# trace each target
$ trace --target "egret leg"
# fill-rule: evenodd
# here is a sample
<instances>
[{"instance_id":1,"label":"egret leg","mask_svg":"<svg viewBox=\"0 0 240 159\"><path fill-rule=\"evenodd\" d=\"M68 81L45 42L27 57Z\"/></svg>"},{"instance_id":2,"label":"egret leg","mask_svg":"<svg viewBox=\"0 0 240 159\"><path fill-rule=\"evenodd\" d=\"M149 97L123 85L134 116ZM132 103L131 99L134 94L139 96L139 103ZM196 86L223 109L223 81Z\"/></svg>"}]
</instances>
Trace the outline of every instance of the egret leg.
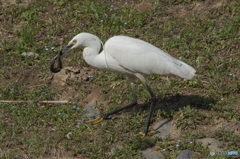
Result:
<instances>
[{"instance_id":1,"label":"egret leg","mask_svg":"<svg viewBox=\"0 0 240 159\"><path fill-rule=\"evenodd\" d=\"M149 127L152 114L154 108L156 104L156 97L146 82L144 82L144 84L151 96L151 104L149 113L146 125L144 132L141 132L138 134L142 135L142 139L143 138L147 135ZM155 133L157 132L154 131L150 132L150 134L157 134Z\"/></svg>"},{"instance_id":2,"label":"egret leg","mask_svg":"<svg viewBox=\"0 0 240 159\"><path fill-rule=\"evenodd\" d=\"M118 109L108 113L104 115L102 116L104 117L99 117L93 120L85 122L87 123L91 123L96 124L102 121L103 120L112 119L108 117L111 116L109 115L115 114L125 109L131 108L132 107L136 105L137 105L137 101L135 89L135 84L133 83L131 83L132 90L133 96L133 101L132 103ZM149 113L145 129L144 131L139 133L139 134L143 136L140 138L144 138L147 135L149 127L152 114L154 108L156 104L156 98L154 94L146 82L145 81L143 82L144 84L151 96L151 104ZM152 131L148 134L156 134L156 132L154 131Z\"/></svg>"},{"instance_id":3,"label":"egret leg","mask_svg":"<svg viewBox=\"0 0 240 159\"><path fill-rule=\"evenodd\" d=\"M125 109L131 108L132 107L136 105L137 105L137 99L135 89L135 85L132 81L131 83L133 98L133 99L132 103L129 104L125 106L115 110L104 115L102 116L104 117L99 117L93 120L85 122L87 123L91 123L96 124L102 121L103 120L112 119L110 118L109 117L109 116L117 113Z\"/></svg>"}]
</instances>

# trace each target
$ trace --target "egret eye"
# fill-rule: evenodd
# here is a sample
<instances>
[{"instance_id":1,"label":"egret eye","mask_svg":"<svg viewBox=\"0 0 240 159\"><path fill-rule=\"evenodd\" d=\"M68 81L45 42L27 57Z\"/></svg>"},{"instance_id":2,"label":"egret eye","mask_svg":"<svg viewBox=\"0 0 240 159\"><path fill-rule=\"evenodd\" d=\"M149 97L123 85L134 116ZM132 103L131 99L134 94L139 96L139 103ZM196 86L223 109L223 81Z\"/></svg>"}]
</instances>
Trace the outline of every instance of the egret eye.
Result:
<instances>
[{"instance_id":1,"label":"egret eye","mask_svg":"<svg viewBox=\"0 0 240 159\"><path fill-rule=\"evenodd\" d=\"M73 44L76 44L77 42L77 40L73 40Z\"/></svg>"}]
</instances>

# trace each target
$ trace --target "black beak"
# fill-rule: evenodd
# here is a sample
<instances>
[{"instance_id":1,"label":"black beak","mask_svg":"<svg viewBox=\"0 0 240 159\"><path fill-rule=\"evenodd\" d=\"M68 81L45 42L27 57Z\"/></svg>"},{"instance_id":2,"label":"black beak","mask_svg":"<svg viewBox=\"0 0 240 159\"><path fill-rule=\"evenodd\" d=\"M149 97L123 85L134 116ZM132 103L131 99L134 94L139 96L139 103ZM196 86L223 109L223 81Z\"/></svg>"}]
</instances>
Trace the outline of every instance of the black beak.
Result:
<instances>
[{"instance_id":1,"label":"black beak","mask_svg":"<svg viewBox=\"0 0 240 159\"><path fill-rule=\"evenodd\" d=\"M62 51L62 54L60 55L62 55L71 49L71 47L75 44L69 44L71 45L67 45Z\"/></svg>"},{"instance_id":2,"label":"black beak","mask_svg":"<svg viewBox=\"0 0 240 159\"><path fill-rule=\"evenodd\" d=\"M50 71L54 73L56 73L60 72L62 68L62 64L61 59L60 57L65 53L68 51L69 51L69 49L75 44L72 44L68 45L63 49L51 60L50 67ZM54 68L55 61L57 58L58 64L57 68Z\"/></svg>"}]
</instances>

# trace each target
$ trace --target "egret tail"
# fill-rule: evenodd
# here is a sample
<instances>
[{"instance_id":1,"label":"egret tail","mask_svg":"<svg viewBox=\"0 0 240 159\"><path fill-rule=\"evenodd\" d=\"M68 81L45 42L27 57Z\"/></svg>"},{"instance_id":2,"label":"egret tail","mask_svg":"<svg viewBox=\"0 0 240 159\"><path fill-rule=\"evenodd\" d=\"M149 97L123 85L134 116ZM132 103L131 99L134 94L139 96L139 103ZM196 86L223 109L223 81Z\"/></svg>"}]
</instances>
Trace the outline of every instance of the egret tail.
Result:
<instances>
[{"instance_id":1,"label":"egret tail","mask_svg":"<svg viewBox=\"0 0 240 159\"><path fill-rule=\"evenodd\" d=\"M172 64L171 62L172 67L168 67L171 68L171 74L176 75L182 78L189 80L193 79L195 75L196 70L194 68L187 64L183 62L176 59L175 58L176 62L175 60Z\"/></svg>"}]
</instances>

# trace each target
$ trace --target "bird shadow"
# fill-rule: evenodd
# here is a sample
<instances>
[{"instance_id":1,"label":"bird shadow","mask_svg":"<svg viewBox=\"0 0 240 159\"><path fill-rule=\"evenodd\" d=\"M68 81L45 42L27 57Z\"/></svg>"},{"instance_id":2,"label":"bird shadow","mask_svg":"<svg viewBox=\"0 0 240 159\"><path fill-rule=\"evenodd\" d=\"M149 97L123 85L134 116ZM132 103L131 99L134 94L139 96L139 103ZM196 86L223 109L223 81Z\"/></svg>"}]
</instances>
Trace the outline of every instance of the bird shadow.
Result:
<instances>
[{"instance_id":1,"label":"bird shadow","mask_svg":"<svg viewBox=\"0 0 240 159\"><path fill-rule=\"evenodd\" d=\"M172 109L178 111L180 107L181 108L188 106L188 105L193 108L207 110L211 110L212 107L211 104L215 104L217 101L215 98L211 97L204 97L196 95L177 95L175 96L169 96L164 98L160 98L157 103L155 107L155 109L160 109L167 110Z\"/></svg>"},{"instance_id":2,"label":"bird shadow","mask_svg":"<svg viewBox=\"0 0 240 159\"><path fill-rule=\"evenodd\" d=\"M179 111L179 108L183 108L189 105L192 108L200 109L205 110L211 110L212 106L210 105L218 103L216 102L218 101L214 98L209 96L208 97L204 97L196 95L177 95L173 96L168 96L164 98L159 97L158 96L156 105L153 111L154 112L156 112L159 110L163 110L168 111L172 109L175 112ZM144 111L148 112L150 108L151 102L152 101L149 101L142 104L138 104L134 107L124 111L128 112L132 112L137 113ZM171 118L166 120L167 121L162 121L162 123L154 129L158 134L163 133L159 131L160 129L161 128L173 121L173 117L169 117ZM151 148L157 145L156 144L156 143L151 140L145 142L150 142L145 144L149 145L149 147L142 148L144 149L142 150L146 150L147 148ZM162 141L162 138L156 138L156 140L161 141ZM154 113L153 114L154 117Z\"/></svg>"},{"instance_id":3,"label":"bird shadow","mask_svg":"<svg viewBox=\"0 0 240 159\"><path fill-rule=\"evenodd\" d=\"M156 105L154 109L154 113L155 112L158 110L162 110L167 111L171 110L171 109L175 111L175 112L179 110L179 108L183 108L187 106L189 106L192 108L200 109L205 110L211 110L212 106L210 105L214 104L213 105L217 103L217 100L210 96L206 97L204 97L196 95L178 95L180 94L173 96L168 96L164 98L158 97L157 100ZM125 112L136 112L136 113L140 111L148 111L150 108L151 102L149 99L149 101L142 104L138 104L134 107L130 109L125 110Z\"/></svg>"}]
</instances>

